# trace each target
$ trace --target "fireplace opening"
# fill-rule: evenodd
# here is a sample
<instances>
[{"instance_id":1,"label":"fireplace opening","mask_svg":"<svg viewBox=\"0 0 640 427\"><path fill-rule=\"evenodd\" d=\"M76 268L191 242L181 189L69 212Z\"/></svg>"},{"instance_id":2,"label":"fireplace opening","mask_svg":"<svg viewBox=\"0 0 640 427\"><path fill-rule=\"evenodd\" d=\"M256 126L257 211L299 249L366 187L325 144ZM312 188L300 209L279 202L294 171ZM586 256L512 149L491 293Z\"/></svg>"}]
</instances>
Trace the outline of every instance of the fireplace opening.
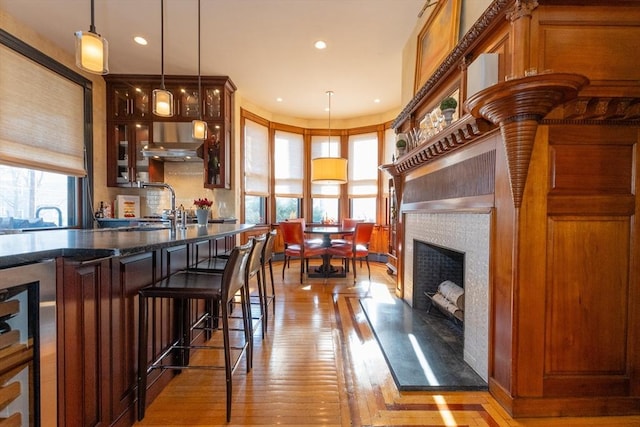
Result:
<instances>
[{"instance_id":1,"label":"fireplace opening","mask_svg":"<svg viewBox=\"0 0 640 427\"><path fill-rule=\"evenodd\" d=\"M462 325L463 321L464 299L464 271L465 253L418 240L414 240L413 289L413 305L414 309L429 311L435 305L453 319L457 319ZM451 305L446 307L447 303Z\"/></svg>"}]
</instances>

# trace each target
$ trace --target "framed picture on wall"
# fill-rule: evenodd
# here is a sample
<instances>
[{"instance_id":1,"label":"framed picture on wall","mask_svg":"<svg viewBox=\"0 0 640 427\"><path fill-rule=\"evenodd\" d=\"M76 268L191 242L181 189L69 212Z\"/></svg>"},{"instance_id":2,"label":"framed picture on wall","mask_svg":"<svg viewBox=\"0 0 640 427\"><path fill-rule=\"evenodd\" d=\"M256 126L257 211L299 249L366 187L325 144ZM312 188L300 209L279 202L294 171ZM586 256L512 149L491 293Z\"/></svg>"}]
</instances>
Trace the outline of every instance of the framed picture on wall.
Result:
<instances>
[{"instance_id":1,"label":"framed picture on wall","mask_svg":"<svg viewBox=\"0 0 640 427\"><path fill-rule=\"evenodd\" d=\"M428 18L418 36L415 81L414 93L420 89L451 51L457 43L460 24L460 6L461 0L439 0L432 13Z\"/></svg>"}]
</instances>

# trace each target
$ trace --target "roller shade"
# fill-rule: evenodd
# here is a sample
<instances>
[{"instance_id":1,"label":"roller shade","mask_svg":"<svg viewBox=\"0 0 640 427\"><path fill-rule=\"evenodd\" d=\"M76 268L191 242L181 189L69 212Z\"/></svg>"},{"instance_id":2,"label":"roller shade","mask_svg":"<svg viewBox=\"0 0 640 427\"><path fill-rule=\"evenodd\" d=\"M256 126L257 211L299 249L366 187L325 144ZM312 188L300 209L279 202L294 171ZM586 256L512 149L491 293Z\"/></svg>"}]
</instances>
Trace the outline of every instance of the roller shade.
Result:
<instances>
[{"instance_id":1,"label":"roller shade","mask_svg":"<svg viewBox=\"0 0 640 427\"><path fill-rule=\"evenodd\" d=\"M3 45L0 45L0 163L10 165L81 177L86 175L84 156L84 88Z\"/></svg>"},{"instance_id":2,"label":"roller shade","mask_svg":"<svg viewBox=\"0 0 640 427\"><path fill-rule=\"evenodd\" d=\"M269 196L269 157L268 128L252 121L246 119L244 127L244 165L245 193L250 195L265 196Z\"/></svg>"}]
</instances>

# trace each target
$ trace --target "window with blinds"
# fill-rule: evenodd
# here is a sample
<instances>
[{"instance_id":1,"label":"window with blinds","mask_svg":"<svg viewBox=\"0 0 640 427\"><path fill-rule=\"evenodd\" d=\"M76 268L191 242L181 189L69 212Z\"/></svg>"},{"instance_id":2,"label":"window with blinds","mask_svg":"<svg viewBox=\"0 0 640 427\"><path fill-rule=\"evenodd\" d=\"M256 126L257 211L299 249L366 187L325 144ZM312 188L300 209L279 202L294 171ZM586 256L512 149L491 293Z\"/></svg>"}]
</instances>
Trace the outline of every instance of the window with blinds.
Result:
<instances>
[{"instance_id":1,"label":"window with blinds","mask_svg":"<svg viewBox=\"0 0 640 427\"><path fill-rule=\"evenodd\" d=\"M261 224L265 222L267 217L266 210L266 199L269 195L269 139L267 127L247 119L245 120L243 137L244 145L244 222L248 223Z\"/></svg>"},{"instance_id":2,"label":"window with blinds","mask_svg":"<svg viewBox=\"0 0 640 427\"><path fill-rule=\"evenodd\" d=\"M349 163L347 188L350 206L350 217L370 221L375 221L376 215L376 204L378 192L378 139L376 133L369 133L349 136L348 145L348 153Z\"/></svg>"},{"instance_id":3,"label":"window with blinds","mask_svg":"<svg viewBox=\"0 0 640 427\"><path fill-rule=\"evenodd\" d=\"M277 130L274 137L274 183L276 223L287 219L300 217L300 202L303 196L304 190L304 140L303 135L294 133Z\"/></svg>"},{"instance_id":4,"label":"window with blinds","mask_svg":"<svg viewBox=\"0 0 640 427\"><path fill-rule=\"evenodd\" d=\"M84 87L48 69L7 47L0 44L0 97L1 103L0 126L0 163L8 165L81 177L87 175L84 160Z\"/></svg>"},{"instance_id":5,"label":"window with blinds","mask_svg":"<svg viewBox=\"0 0 640 427\"><path fill-rule=\"evenodd\" d=\"M0 231L7 229L28 229L82 226L88 228L93 227L93 212L89 190L92 178L92 96L91 81L0 28Z\"/></svg>"}]
</instances>

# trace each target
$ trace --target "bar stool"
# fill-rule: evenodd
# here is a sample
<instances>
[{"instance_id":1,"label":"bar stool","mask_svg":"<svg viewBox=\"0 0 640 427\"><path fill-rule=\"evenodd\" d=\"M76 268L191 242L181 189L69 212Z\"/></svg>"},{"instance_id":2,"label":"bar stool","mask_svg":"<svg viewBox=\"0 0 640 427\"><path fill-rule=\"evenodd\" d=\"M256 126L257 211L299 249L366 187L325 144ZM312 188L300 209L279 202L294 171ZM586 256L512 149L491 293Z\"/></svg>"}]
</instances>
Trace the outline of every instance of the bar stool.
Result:
<instances>
[{"instance_id":1,"label":"bar stool","mask_svg":"<svg viewBox=\"0 0 640 427\"><path fill-rule=\"evenodd\" d=\"M251 316L248 305L249 301L247 282L247 267L252 244L248 243L233 249L222 274L188 271L180 271L152 285L139 290L139 341L138 364L138 420L142 420L145 415L147 379L148 373L154 369L224 369L226 376L226 408L227 422L230 422L232 397L232 375L244 354L248 373L251 369L252 349ZM153 298L167 298L175 301L176 318L178 323L178 336L170 346L149 365L147 344L149 327L148 312L149 298L153 304ZM193 345L191 337L192 330L206 327L208 319L213 318L217 319L219 314L217 307L221 307L220 317L222 322L223 346L215 345ZM224 351L224 365L189 365L189 349L215 349ZM241 345L231 346L229 331L234 330L230 326L231 308L235 301L236 294L240 294L240 303L242 308L243 340ZM199 318L194 325L190 325L189 305L192 300L204 300L214 304L204 304L212 310ZM232 360L231 350L239 350L238 355ZM174 359L165 363L164 359L173 353Z\"/></svg>"},{"instance_id":2,"label":"bar stool","mask_svg":"<svg viewBox=\"0 0 640 427\"><path fill-rule=\"evenodd\" d=\"M265 244L263 248L261 260L263 291L263 298L265 310L264 316L265 334L268 327L268 308L271 303L272 307L274 317L275 315L275 297L276 299L272 262L274 245L277 234L277 230L271 230L267 235ZM271 285L271 293L267 292L267 283L266 268L268 265Z\"/></svg>"},{"instance_id":3,"label":"bar stool","mask_svg":"<svg viewBox=\"0 0 640 427\"><path fill-rule=\"evenodd\" d=\"M247 280L248 282L255 277L257 282L257 295L249 297L256 301L254 305L258 305L260 315L251 318L257 322L261 322L263 336L263 340L267 332L265 316L266 304L266 300L264 297L265 288L264 279L264 272L262 266L262 260L264 248L267 240L267 233L251 237L252 247L249 257L247 269ZM213 273L221 274L224 270L227 260L219 257L211 257L198 263L192 267L188 267L186 271L194 272Z\"/></svg>"},{"instance_id":4,"label":"bar stool","mask_svg":"<svg viewBox=\"0 0 640 427\"><path fill-rule=\"evenodd\" d=\"M264 283L262 271L262 265L261 261L265 244L267 240L267 234L251 237L252 247L249 257L247 271L247 284L255 277L257 282L257 291L258 295L254 296L249 295L250 298L257 298L257 304L259 308L259 316L256 317L252 316L252 319L261 323L262 331L262 339L264 339L267 331L266 326L266 305L264 295Z\"/></svg>"}]
</instances>

